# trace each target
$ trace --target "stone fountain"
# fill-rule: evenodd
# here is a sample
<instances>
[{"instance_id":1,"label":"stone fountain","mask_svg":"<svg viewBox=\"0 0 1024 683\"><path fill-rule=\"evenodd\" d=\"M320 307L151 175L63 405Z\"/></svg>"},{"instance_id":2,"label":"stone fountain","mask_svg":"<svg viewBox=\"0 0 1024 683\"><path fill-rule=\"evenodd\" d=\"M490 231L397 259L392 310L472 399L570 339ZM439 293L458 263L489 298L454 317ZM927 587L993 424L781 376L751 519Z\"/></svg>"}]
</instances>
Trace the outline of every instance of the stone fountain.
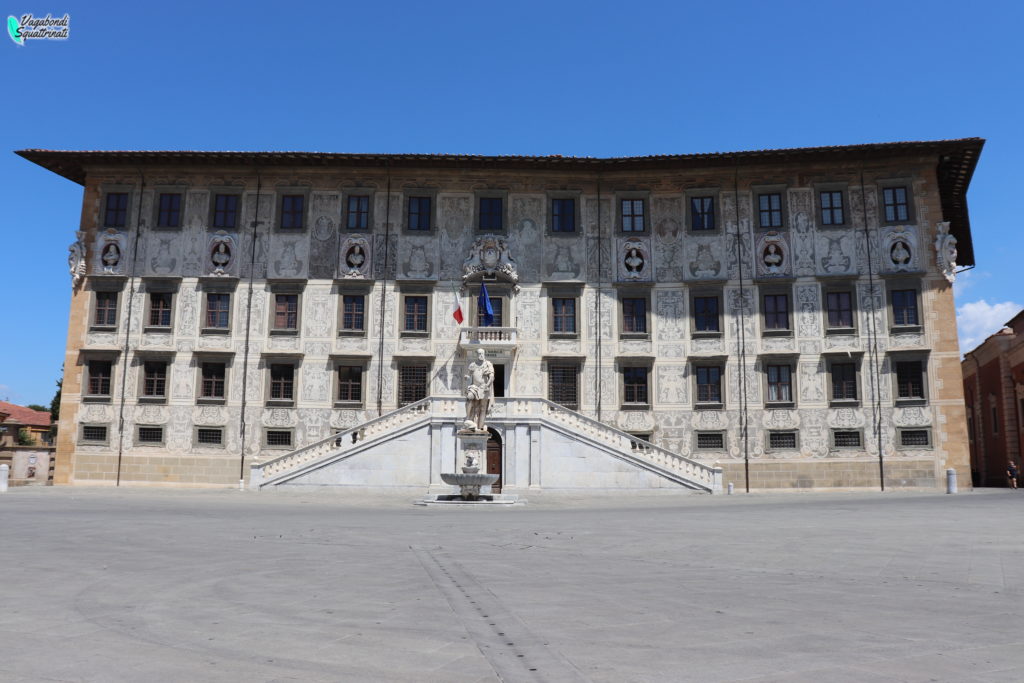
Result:
<instances>
[{"instance_id":1,"label":"stone fountain","mask_svg":"<svg viewBox=\"0 0 1024 683\"><path fill-rule=\"evenodd\" d=\"M464 501L492 500L491 496L487 495L481 496L481 486L492 486L499 478L498 474L479 473L482 454L486 452L486 445L489 435L485 430L482 435L473 430L462 429L456 435L460 445L460 451L464 457L465 464L461 469L462 473L441 473L442 480L448 484L460 487L460 498Z\"/></svg>"}]
</instances>

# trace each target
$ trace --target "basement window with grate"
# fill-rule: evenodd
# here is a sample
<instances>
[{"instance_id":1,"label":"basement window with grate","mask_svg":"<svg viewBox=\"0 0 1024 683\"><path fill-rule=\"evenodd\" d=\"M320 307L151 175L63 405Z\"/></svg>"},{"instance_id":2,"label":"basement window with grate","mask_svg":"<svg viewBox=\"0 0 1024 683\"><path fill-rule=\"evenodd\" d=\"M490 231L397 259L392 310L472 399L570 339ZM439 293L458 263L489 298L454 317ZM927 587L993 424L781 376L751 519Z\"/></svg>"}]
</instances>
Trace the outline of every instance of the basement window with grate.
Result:
<instances>
[{"instance_id":1,"label":"basement window with grate","mask_svg":"<svg viewBox=\"0 0 1024 683\"><path fill-rule=\"evenodd\" d=\"M269 447L290 447L292 444L292 432L289 430L267 430L266 435L266 445Z\"/></svg>"},{"instance_id":2,"label":"basement window with grate","mask_svg":"<svg viewBox=\"0 0 1024 683\"><path fill-rule=\"evenodd\" d=\"M201 445L222 445L223 441L223 430L220 428L197 428L197 442Z\"/></svg>"},{"instance_id":3,"label":"basement window with grate","mask_svg":"<svg viewBox=\"0 0 1024 683\"><path fill-rule=\"evenodd\" d=\"M719 432L708 433L702 432L698 432L696 436L696 445L698 450L720 450L724 448L724 435Z\"/></svg>"}]
</instances>

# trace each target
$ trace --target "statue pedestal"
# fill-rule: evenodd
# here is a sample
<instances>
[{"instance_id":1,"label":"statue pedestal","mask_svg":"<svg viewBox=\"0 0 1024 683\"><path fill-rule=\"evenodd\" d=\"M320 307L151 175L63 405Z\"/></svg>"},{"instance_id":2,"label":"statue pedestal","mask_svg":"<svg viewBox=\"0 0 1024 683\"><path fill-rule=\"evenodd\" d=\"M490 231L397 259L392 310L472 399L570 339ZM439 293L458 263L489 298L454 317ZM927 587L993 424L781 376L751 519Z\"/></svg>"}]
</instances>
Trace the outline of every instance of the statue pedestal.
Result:
<instances>
[{"instance_id":1,"label":"statue pedestal","mask_svg":"<svg viewBox=\"0 0 1024 683\"><path fill-rule=\"evenodd\" d=\"M416 503L422 505L461 504L486 504L513 505L525 503L515 495L492 494L490 488L499 477L498 474L480 473L481 463L485 463L486 450L489 433L465 430L455 433L459 444L457 459L462 462L461 473L441 473L441 479L447 484L458 486L460 490L458 494L445 494L432 496Z\"/></svg>"}]
</instances>

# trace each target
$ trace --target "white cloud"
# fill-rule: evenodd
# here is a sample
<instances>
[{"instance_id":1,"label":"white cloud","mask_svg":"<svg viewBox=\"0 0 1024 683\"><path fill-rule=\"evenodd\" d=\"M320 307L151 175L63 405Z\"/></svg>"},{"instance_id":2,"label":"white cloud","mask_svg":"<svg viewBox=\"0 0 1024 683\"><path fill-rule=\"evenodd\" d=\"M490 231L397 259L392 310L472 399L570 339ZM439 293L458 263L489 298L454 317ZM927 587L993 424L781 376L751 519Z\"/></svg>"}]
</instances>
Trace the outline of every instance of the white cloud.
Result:
<instances>
[{"instance_id":1,"label":"white cloud","mask_svg":"<svg viewBox=\"0 0 1024 683\"><path fill-rule=\"evenodd\" d=\"M1012 302L1005 302L990 304L982 299L977 301L965 303L957 308L957 320L959 341L961 353L965 353L974 349L990 335L1002 328L1004 324L1016 315L1023 308L1020 304Z\"/></svg>"}]
</instances>

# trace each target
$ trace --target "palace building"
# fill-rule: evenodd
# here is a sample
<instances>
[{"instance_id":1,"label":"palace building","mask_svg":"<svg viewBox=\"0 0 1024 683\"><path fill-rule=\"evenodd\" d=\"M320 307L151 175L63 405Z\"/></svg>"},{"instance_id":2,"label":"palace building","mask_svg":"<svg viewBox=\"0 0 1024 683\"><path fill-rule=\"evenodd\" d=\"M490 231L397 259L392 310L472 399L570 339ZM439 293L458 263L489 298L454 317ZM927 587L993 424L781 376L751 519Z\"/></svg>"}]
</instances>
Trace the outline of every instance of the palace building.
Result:
<instances>
[{"instance_id":1,"label":"palace building","mask_svg":"<svg viewBox=\"0 0 1024 683\"><path fill-rule=\"evenodd\" d=\"M754 488L936 487L953 467L965 487L971 478L952 284L958 266L974 264L966 193L984 141L971 139L743 152L619 158L293 153L22 150L17 154L85 187L81 221L69 258L72 292L55 473L56 483L287 486L446 489L439 474L456 470L456 432L465 414L464 368L482 347L496 370L486 466L504 492L538 489L669 489L719 491L727 483ZM478 306L484 287L494 315L489 326Z\"/></svg>"}]
</instances>

